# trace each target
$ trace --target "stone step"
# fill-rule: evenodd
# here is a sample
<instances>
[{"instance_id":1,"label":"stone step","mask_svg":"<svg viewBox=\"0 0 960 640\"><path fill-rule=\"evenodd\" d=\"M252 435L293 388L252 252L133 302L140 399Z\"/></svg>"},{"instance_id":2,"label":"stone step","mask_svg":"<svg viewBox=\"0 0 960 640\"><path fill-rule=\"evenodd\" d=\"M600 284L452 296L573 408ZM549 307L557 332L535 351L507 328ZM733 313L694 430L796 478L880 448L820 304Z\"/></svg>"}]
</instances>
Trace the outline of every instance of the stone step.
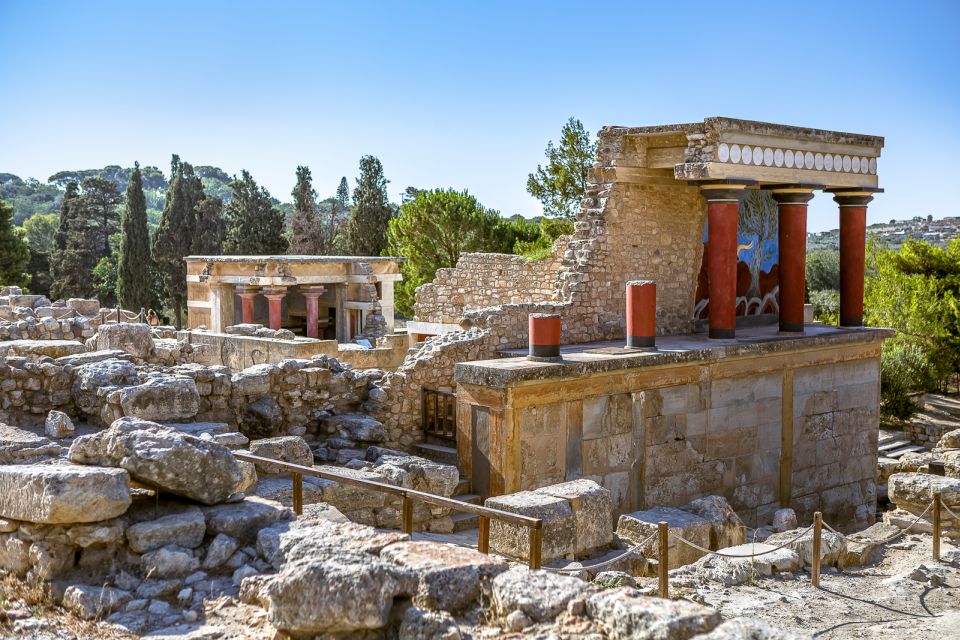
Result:
<instances>
[{"instance_id":1,"label":"stone step","mask_svg":"<svg viewBox=\"0 0 960 640\"><path fill-rule=\"evenodd\" d=\"M926 407L934 409L940 412L948 414L956 417L960 417L960 398L935 394L927 394L926 399Z\"/></svg>"},{"instance_id":2,"label":"stone step","mask_svg":"<svg viewBox=\"0 0 960 640\"><path fill-rule=\"evenodd\" d=\"M903 439L898 439L878 446L878 450L881 452L887 453L887 452L898 449L902 447L907 446L912 444L909 440Z\"/></svg>"},{"instance_id":3,"label":"stone step","mask_svg":"<svg viewBox=\"0 0 960 640\"><path fill-rule=\"evenodd\" d=\"M433 461L451 465L458 466L457 450L453 447L446 446L432 443L423 442L414 445L415 450L415 454Z\"/></svg>"},{"instance_id":4,"label":"stone step","mask_svg":"<svg viewBox=\"0 0 960 640\"><path fill-rule=\"evenodd\" d=\"M454 524L454 531L457 532L479 528L479 517L473 514L460 512L452 515L451 518Z\"/></svg>"},{"instance_id":5,"label":"stone step","mask_svg":"<svg viewBox=\"0 0 960 640\"><path fill-rule=\"evenodd\" d=\"M896 440L907 440L908 438L904 432L900 431L895 431L897 432L881 430L879 434L878 443L881 446Z\"/></svg>"},{"instance_id":6,"label":"stone step","mask_svg":"<svg viewBox=\"0 0 960 640\"><path fill-rule=\"evenodd\" d=\"M470 482L468 479L461 477L451 497L456 497L458 498L465 495L470 494L471 489Z\"/></svg>"},{"instance_id":7,"label":"stone step","mask_svg":"<svg viewBox=\"0 0 960 640\"><path fill-rule=\"evenodd\" d=\"M925 450L925 447L918 445L910 445L892 450L888 450L884 452L886 456L890 457L895 459L900 457L907 453Z\"/></svg>"}]
</instances>

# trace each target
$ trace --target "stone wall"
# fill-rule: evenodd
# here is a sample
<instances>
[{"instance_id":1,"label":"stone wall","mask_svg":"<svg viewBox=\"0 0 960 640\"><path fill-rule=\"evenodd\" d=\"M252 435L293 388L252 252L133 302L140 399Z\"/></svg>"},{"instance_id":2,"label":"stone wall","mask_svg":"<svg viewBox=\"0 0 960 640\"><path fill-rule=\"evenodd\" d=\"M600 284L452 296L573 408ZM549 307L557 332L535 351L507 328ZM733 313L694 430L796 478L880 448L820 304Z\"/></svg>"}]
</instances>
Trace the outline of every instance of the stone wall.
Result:
<instances>
[{"instance_id":1,"label":"stone wall","mask_svg":"<svg viewBox=\"0 0 960 640\"><path fill-rule=\"evenodd\" d=\"M416 292L415 316L419 321L457 324L465 310L482 308L514 303L551 301L556 298L556 280L560 265L560 258L555 254L540 260L529 260L522 256L504 254L470 253L461 256L455 268L439 269L433 281L418 288Z\"/></svg>"},{"instance_id":2,"label":"stone wall","mask_svg":"<svg viewBox=\"0 0 960 640\"><path fill-rule=\"evenodd\" d=\"M511 382L516 367L497 368L497 361L464 365L458 377L458 449L462 466L480 495L499 495L581 478L594 480L609 490L619 513L658 506L679 506L697 497L720 493L751 527L768 522L780 505L793 507L803 519L819 509L830 522L860 526L872 523L875 509L879 378L879 339L864 337L861 344L842 343L821 348L768 352L769 346L753 345L741 352L696 353L695 357L663 355L660 365L643 363L604 371L604 363L573 364L564 372L548 369Z\"/></svg>"},{"instance_id":3,"label":"stone wall","mask_svg":"<svg viewBox=\"0 0 960 640\"><path fill-rule=\"evenodd\" d=\"M71 393L73 378L73 368L68 365L59 365L47 359L43 362L33 362L23 357L0 357L0 422L16 424L33 424L42 423L50 410L59 410L69 413L74 413L74 404Z\"/></svg>"}]
</instances>

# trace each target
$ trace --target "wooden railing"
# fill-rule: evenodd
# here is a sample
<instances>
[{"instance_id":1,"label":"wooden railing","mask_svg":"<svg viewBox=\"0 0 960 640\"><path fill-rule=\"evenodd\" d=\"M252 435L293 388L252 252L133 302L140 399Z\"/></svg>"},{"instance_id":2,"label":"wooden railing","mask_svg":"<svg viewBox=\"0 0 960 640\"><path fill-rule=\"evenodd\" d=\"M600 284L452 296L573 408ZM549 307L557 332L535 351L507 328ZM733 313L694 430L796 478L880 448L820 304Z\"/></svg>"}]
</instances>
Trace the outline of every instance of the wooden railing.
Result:
<instances>
[{"instance_id":1,"label":"wooden railing","mask_svg":"<svg viewBox=\"0 0 960 640\"><path fill-rule=\"evenodd\" d=\"M451 392L428 389L422 389L421 422L425 435L437 437L448 440L456 440L456 395Z\"/></svg>"},{"instance_id":2,"label":"wooden railing","mask_svg":"<svg viewBox=\"0 0 960 640\"><path fill-rule=\"evenodd\" d=\"M485 554L489 554L489 524L491 519L509 524L527 527L529 531L529 568L538 570L541 565L542 539L542 520L540 519L464 502L456 499L388 484L353 477L333 472L258 456L242 451L233 451L234 456L239 460L252 463L277 467L292 474L293 490L293 510L298 515L302 514L303 501L302 496L303 476L312 476L395 496L401 497L401 528L404 533L413 534L413 504L414 500L460 512L470 513L479 517L478 550Z\"/></svg>"}]
</instances>

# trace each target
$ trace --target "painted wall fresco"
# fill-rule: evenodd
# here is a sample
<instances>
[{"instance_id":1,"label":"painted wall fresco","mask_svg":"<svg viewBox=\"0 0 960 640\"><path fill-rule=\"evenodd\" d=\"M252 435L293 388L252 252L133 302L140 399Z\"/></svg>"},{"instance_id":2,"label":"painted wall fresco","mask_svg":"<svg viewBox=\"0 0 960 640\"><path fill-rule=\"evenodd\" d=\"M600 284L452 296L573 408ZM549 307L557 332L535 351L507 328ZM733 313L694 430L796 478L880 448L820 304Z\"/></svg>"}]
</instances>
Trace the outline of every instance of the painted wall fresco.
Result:
<instances>
[{"instance_id":1,"label":"painted wall fresco","mask_svg":"<svg viewBox=\"0 0 960 640\"><path fill-rule=\"evenodd\" d=\"M737 316L779 314L778 220L776 203L768 191L752 189L741 202L738 219ZM703 235L704 251L698 282L694 320L709 318L709 295L707 269L707 252L708 224L706 224Z\"/></svg>"}]
</instances>

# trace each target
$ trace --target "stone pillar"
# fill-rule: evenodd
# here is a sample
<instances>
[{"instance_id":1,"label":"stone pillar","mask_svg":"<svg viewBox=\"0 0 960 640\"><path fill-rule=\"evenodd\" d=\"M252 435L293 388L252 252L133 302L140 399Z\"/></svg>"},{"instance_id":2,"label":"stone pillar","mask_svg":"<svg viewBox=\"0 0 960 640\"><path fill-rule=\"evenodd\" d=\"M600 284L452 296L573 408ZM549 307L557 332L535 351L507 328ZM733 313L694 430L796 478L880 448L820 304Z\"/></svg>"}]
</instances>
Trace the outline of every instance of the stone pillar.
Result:
<instances>
[{"instance_id":1,"label":"stone pillar","mask_svg":"<svg viewBox=\"0 0 960 640\"><path fill-rule=\"evenodd\" d=\"M813 197L813 190L822 187L814 185L778 185L772 188L772 196L778 204L779 293L779 328L781 332L804 332L805 267L806 251L807 204Z\"/></svg>"},{"instance_id":2,"label":"stone pillar","mask_svg":"<svg viewBox=\"0 0 960 640\"><path fill-rule=\"evenodd\" d=\"M655 346L656 326L656 282L647 280L626 282L626 306L627 312L626 323L627 327L626 346L634 348L649 348Z\"/></svg>"},{"instance_id":3,"label":"stone pillar","mask_svg":"<svg viewBox=\"0 0 960 640\"><path fill-rule=\"evenodd\" d=\"M873 199L873 194L883 190L875 188L850 188L846 189L831 189L835 200L840 206L840 327L863 327L863 306L865 263L866 219L867 204Z\"/></svg>"},{"instance_id":4,"label":"stone pillar","mask_svg":"<svg viewBox=\"0 0 960 640\"><path fill-rule=\"evenodd\" d=\"M560 353L561 319L559 314L535 313L529 315L529 358L537 360L552 360L559 359Z\"/></svg>"},{"instance_id":5,"label":"stone pillar","mask_svg":"<svg viewBox=\"0 0 960 640\"><path fill-rule=\"evenodd\" d=\"M341 343L346 343L350 341L348 321L349 323L349 317L345 309L345 304L347 285L339 283L334 285L335 301L335 322L336 340Z\"/></svg>"},{"instance_id":6,"label":"stone pillar","mask_svg":"<svg viewBox=\"0 0 960 640\"><path fill-rule=\"evenodd\" d=\"M214 284L210 286L211 297L210 320L210 330L214 332L224 332L227 326L232 325L234 320L234 299L233 295L234 289L233 285L229 284Z\"/></svg>"},{"instance_id":7,"label":"stone pillar","mask_svg":"<svg viewBox=\"0 0 960 640\"><path fill-rule=\"evenodd\" d=\"M279 330L282 326L282 302L286 294L285 289L274 289L270 290L264 290L264 296L267 298L269 307L269 328L273 330Z\"/></svg>"},{"instance_id":8,"label":"stone pillar","mask_svg":"<svg viewBox=\"0 0 960 640\"><path fill-rule=\"evenodd\" d=\"M702 193L707 201L708 230L707 263L707 272L709 284L709 339L731 339L735 337L736 321L737 252L739 206L747 183L701 184Z\"/></svg>"},{"instance_id":9,"label":"stone pillar","mask_svg":"<svg viewBox=\"0 0 960 640\"><path fill-rule=\"evenodd\" d=\"M237 294L241 299L241 304L242 322L248 324L254 322L254 301L259 292L258 288L248 287L242 287L237 289Z\"/></svg>"},{"instance_id":10,"label":"stone pillar","mask_svg":"<svg viewBox=\"0 0 960 640\"><path fill-rule=\"evenodd\" d=\"M325 289L319 286L302 289L300 290L306 301L306 332L308 337L315 338L319 337L318 327L319 311L318 298L324 293Z\"/></svg>"}]
</instances>

